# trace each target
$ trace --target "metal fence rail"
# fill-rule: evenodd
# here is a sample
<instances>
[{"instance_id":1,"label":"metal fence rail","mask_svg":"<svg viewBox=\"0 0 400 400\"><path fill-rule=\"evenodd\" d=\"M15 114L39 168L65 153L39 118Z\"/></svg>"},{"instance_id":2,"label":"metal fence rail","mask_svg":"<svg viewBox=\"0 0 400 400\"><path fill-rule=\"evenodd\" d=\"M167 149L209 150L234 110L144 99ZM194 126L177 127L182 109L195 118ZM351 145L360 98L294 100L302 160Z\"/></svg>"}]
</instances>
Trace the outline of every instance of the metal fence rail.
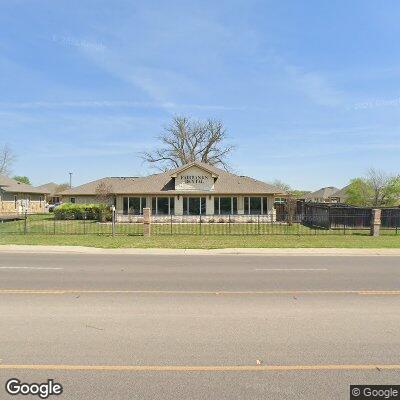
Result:
<instances>
[{"instance_id":1,"label":"metal fence rail","mask_svg":"<svg viewBox=\"0 0 400 400\"><path fill-rule=\"evenodd\" d=\"M206 215L196 216L158 215L152 216L151 231L152 235L353 235L369 235L371 220L367 213L344 215L336 213L332 216L325 212L290 215L288 214L281 214L278 222L273 215ZM112 218L100 216L96 219L90 218L86 214L73 215L75 214L57 215L48 213L44 214L8 215L0 215L0 234L24 234L61 235L99 235L130 236L143 235L143 217L139 215L114 214ZM400 234L400 213L387 213L382 216L381 230L382 234Z\"/></svg>"}]
</instances>

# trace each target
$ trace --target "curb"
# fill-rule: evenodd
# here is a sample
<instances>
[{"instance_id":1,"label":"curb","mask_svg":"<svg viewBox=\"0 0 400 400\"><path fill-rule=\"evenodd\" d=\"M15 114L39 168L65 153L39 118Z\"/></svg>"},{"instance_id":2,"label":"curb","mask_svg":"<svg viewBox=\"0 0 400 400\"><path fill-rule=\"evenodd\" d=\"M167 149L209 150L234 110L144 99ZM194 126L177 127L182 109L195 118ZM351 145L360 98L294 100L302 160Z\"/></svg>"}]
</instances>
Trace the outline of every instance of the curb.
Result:
<instances>
[{"instance_id":1,"label":"curb","mask_svg":"<svg viewBox=\"0 0 400 400\"><path fill-rule=\"evenodd\" d=\"M369 249L347 248L240 248L208 249L179 249L139 248L125 248L111 249L77 246L53 246L31 245L0 245L0 253L55 254L87 254L134 255L234 255L289 256L400 256L400 249Z\"/></svg>"}]
</instances>

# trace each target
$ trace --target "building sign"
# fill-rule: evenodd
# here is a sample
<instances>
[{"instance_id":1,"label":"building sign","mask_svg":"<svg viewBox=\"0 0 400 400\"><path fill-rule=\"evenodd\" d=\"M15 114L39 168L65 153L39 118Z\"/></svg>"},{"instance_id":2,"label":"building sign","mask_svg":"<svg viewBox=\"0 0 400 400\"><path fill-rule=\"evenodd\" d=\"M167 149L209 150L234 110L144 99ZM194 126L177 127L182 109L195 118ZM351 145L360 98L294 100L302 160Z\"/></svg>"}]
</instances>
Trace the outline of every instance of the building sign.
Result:
<instances>
[{"instance_id":1,"label":"building sign","mask_svg":"<svg viewBox=\"0 0 400 400\"><path fill-rule=\"evenodd\" d=\"M209 191L213 190L214 180L211 174L204 170L200 168L194 166L179 174L175 179L175 190L188 191L196 191L194 190L203 191Z\"/></svg>"},{"instance_id":2,"label":"building sign","mask_svg":"<svg viewBox=\"0 0 400 400\"><path fill-rule=\"evenodd\" d=\"M181 175L180 177L181 181L185 183L186 184L204 184L208 181L209 177L205 175Z\"/></svg>"}]
</instances>

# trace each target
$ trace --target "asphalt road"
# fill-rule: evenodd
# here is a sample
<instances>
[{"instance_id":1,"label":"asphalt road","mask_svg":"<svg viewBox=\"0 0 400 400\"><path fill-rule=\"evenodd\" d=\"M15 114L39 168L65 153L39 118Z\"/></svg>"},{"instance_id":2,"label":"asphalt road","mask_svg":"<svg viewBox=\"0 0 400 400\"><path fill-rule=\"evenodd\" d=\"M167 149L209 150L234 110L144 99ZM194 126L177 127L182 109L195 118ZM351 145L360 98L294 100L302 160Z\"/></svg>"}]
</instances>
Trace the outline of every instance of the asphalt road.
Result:
<instances>
[{"instance_id":1,"label":"asphalt road","mask_svg":"<svg viewBox=\"0 0 400 400\"><path fill-rule=\"evenodd\" d=\"M25 382L42 382L52 377L63 385L64 393L58 398L77 399L349 399L349 384L400 384L400 257L378 256L363 257L239 256L184 256L21 254L0 253L0 399L17 398L5 394L4 385L9 378L16 377Z\"/></svg>"}]
</instances>

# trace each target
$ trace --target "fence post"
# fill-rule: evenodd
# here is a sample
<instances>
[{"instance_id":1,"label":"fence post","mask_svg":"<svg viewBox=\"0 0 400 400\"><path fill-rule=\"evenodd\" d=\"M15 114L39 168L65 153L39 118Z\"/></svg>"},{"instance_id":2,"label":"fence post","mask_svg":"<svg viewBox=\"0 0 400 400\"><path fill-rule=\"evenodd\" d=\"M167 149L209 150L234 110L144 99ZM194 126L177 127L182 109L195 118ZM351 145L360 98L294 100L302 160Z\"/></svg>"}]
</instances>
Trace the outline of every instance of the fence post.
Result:
<instances>
[{"instance_id":1,"label":"fence post","mask_svg":"<svg viewBox=\"0 0 400 400\"><path fill-rule=\"evenodd\" d=\"M27 232L27 211L25 211L24 218L24 233L26 236Z\"/></svg>"},{"instance_id":2,"label":"fence post","mask_svg":"<svg viewBox=\"0 0 400 400\"><path fill-rule=\"evenodd\" d=\"M147 208L143 208L143 234L148 237L151 236L151 209L146 207Z\"/></svg>"},{"instance_id":3,"label":"fence post","mask_svg":"<svg viewBox=\"0 0 400 400\"><path fill-rule=\"evenodd\" d=\"M200 213L199 224L199 232L201 236L202 233L202 217Z\"/></svg>"},{"instance_id":4,"label":"fence post","mask_svg":"<svg viewBox=\"0 0 400 400\"><path fill-rule=\"evenodd\" d=\"M115 214L116 212L114 204L111 208L112 214L112 234L113 238L115 235L115 228L116 218L115 219L116 215Z\"/></svg>"},{"instance_id":5,"label":"fence post","mask_svg":"<svg viewBox=\"0 0 400 400\"><path fill-rule=\"evenodd\" d=\"M381 209L372 209L372 215L370 227L370 235L375 237L380 235L381 217Z\"/></svg>"},{"instance_id":6,"label":"fence post","mask_svg":"<svg viewBox=\"0 0 400 400\"><path fill-rule=\"evenodd\" d=\"M172 236L173 232L173 216L171 213L170 218L170 233Z\"/></svg>"},{"instance_id":7,"label":"fence post","mask_svg":"<svg viewBox=\"0 0 400 400\"><path fill-rule=\"evenodd\" d=\"M260 214L258 214L257 223L257 233L259 236L260 232Z\"/></svg>"}]
</instances>

